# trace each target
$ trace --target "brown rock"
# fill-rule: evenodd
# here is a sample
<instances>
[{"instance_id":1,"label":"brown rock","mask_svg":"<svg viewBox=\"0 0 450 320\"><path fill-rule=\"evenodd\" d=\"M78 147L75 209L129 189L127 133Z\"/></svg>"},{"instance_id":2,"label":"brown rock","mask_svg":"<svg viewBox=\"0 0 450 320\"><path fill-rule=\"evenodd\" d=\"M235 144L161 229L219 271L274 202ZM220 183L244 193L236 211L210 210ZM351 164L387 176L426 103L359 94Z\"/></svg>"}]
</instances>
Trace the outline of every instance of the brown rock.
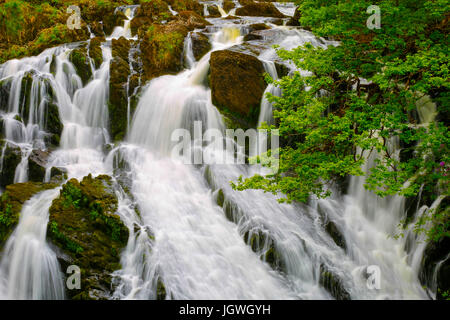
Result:
<instances>
[{"instance_id":1,"label":"brown rock","mask_svg":"<svg viewBox=\"0 0 450 320\"><path fill-rule=\"evenodd\" d=\"M243 16L257 16L270 17L281 18L286 17L271 3L252 3L244 5L236 10L236 15Z\"/></svg>"},{"instance_id":2,"label":"brown rock","mask_svg":"<svg viewBox=\"0 0 450 320\"><path fill-rule=\"evenodd\" d=\"M238 122L246 127L252 127L256 126L260 103L266 86L263 75L264 69L262 62L253 56L227 50L212 52L210 62L210 84L212 91L212 99L214 104L222 111L233 117Z\"/></svg>"}]
</instances>

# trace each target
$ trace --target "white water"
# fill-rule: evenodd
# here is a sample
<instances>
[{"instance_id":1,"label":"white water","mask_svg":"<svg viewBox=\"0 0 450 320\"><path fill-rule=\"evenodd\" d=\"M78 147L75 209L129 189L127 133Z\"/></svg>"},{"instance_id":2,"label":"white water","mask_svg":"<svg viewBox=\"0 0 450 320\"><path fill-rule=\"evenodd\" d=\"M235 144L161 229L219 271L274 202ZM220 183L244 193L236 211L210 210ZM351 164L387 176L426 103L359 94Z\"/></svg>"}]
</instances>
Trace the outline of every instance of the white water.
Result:
<instances>
[{"instance_id":1,"label":"white water","mask_svg":"<svg viewBox=\"0 0 450 320\"><path fill-rule=\"evenodd\" d=\"M131 198L118 186L119 214L130 230L130 237L121 259L123 268L114 274L120 282L113 297L124 299L155 299L158 278L165 284L168 299L332 299L330 295L319 282L319 270L322 265L339 277L352 299L422 299L427 297L418 280L418 266L424 246L418 243L409 254L405 251L406 241L391 238L404 214L404 200L399 197L380 200L363 189L363 178L352 178L349 195L311 202L310 206L279 204L276 196L253 190L238 192L232 191L228 183L241 175L249 176L261 170L259 166L236 165L213 165L197 167L184 164L180 158L170 154L175 142L171 141L171 133L178 128L192 129L193 121L202 121L204 128L223 130L224 126L219 113L212 103L210 89L204 86L209 67L210 52L196 63L187 38L185 49L189 68L175 76L163 76L151 81L143 92L131 124L127 141L116 148L105 158L103 146L110 142L107 130L108 116L106 101L108 97L109 63L111 58L110 39L122 36L131 37L128 20L123 27L118 27L102 46L104 62L84 88L67 58L70 48L66 46L46 51L38 57L12 61L0 67L0 78L11 76L19 82L18 71L33 69L48 80L57 98L60 115L64 125L60 149L52 153L51 165L66 168L70 177L81 178L89 173L112 173L120 159L127 164L126 173L131 182ZM35 196L24 207L19 225L14 233L23 236L10 238L4 253L0 275L3 280L0 292L0 298L64 298L59 271L52 262L55 255L45 245L45 227L51 200L57 195L54 189ZM275 27L278 33L274 41L289 50L308 41L320 46L331 44L315 38L308 32L285 27ZM18 266L26 250L47 262L39 269L42 279L29 282L26 276L9 272L9 265ZM210 36L214 50L225 49L242 41L240 27L229 24L221 27ZM5 129L10 131L9 140L29 146L43 139L24 132L25 126L13 122ZM381 270L381 290L368 290L364 273L368 265L378 265ZM323 222L332 220L344 236L347 244L347 252L337 246L323 227ZM273 270L265 260L265 254L273 244L284 265L284 273ZM266 49L260 55L267 72L276 78L274 49ZM266 240L255 254L243 239L245 234L265 234ZM272 121L272 105L263 98L259 123ZM207 155L220 157L225 151L212 145L203 149ZM39 230L27 228L26 217L39 216ZM224 207L220 208L215 201L219 188L225 195ZM25 261L20 268L35 273L31 259ZM56 75L50 75L50 61L54 54L56 58ZM265 91L277 95L281 94L276 86L269 86ZM40 116L30 121L44 131ZM36 239L37 247L27 249L29 237ZM16 101L10 114L20 114ZM225 210L231 213L232 223L225 216ZM372 155L365 169L369 168L373 161Z\"/></svg>"},{"instance_id":2,"label":"white water","mask_svg":"<svg viewBox=\"0 0 450 320\"><path fill-rule=\"evenodd\" d=\"M21 214L18 226L10 237L5 245L0 263L0 298L7 299L64 299L65 295L64 291L63 276L60 270L59 264L54 253L48 246L46 242L46 235L48 220L48 210L53 200L59 193L59 188L42 192L34 196L24 204Z\"/></svg>"}]
</instances>

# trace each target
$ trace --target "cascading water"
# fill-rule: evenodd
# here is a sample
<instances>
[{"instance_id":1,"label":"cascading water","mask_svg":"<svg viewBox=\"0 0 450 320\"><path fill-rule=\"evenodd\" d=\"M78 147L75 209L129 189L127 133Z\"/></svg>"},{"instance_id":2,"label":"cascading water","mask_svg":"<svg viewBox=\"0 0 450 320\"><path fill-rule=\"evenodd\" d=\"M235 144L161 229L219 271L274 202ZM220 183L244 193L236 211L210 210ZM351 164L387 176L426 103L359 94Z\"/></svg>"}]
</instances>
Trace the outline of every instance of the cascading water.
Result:
<instances>
[{"instance_id":1,"label":"cascading water","mask_svg":"<svg viewBox=\"0 0 450 320\"><path fill-rule=\"evenodd\" d=\"M206 85L211 51L198 62L194 58L190 33L185 41L185 61L188 68L177 75L167 75L154 79L144 87L135 113L129 126L126 142L117 146L105 157L104 146L109 143L108 124L109 67L112 56L110 40L123 36L131 40L130 23L137 6L119 8L128 18L123 27L117 27L102 45L103 62L97 70L91 60L92 78L84 87L68 57L74 45L67 45L45 51L36 57L10 61L0 67L0 79L11 79L11 88L7 112L1 114L7 143L20 147L22 161L16 169L15 182L26 181L28 157L33 148L45 148L47 106L53 96L63 125L60 148L51 153L47 172L53 166L64 168L69 177L81 178L87 174L116 173L116 191L119 201L118 213L130 231L128 243L121 256L122 269L113 273L118 285L112 298L127 299L156 299L159 282L164 282L167 299L331 299L337 297L324 287L322 274L324 270L340 280L340 298L365 299L383 299L428 298L418 279L420 262L425 245L422 238L393 239L395 228L404 217L404 199L400 197L380 199L364 189L364 178L352 176L348 194L320 200L312 199L309 205L279 204L277 196L254 190L239 192L232 190L229 183L241 176L247 177L263 172L260 165L224 164L186 165L183 158L172 152L175 145L173 134L177 129L183 128L194 134L198 120L202 123L201 135L207 128L223 132L225 128L220 114L211 102L211 91ZM64 299L63 278L54 254L46 244L45 237L49 206L59 192L58 188L37 194L24 205L18 226L5 246L0 263L0 298L39 299ZM247 17L240 24L214 19L210 39L215 51L241 44L249 24L262 21L271 25L273 31L269 36L272 44L291 49L307 42L324 47L338 43L316 38L307 31L274 25L262 18ZM189 157L199 151L211 159L227 157L233 159L236 155L216 144L203 145L194 140L189 150ZM257 55L273 79L279 78L274 62L277 58L274 49L266 48ZM381 288L373 290L367 288L367 270L368 266L379 266L381 273ZM272 106L265 96L262 100L258 124L273 123ZM337 245L324 226L331 221L344 237L345 246ZM31 77L29 100L22 98L23 77ZM430 105L420 113L423 122L429 122L434 109ZM138 92L129 92L130 77L138 70L131 69L127 87L129 120L131 116L130 97ZM282 12L293 16L294 6L275 4ZM280 96L280 88L270 84L264 92ZM122 189L120 181L125 175L130 184L129 194ZM370 154L364 168L367 172L373 164L376 154ZM135 50L140 50L137 43L129 53L131 67ZM390 146L393 155L400 150L395 141ZM420 216L427 208L421 208L415 216ZM169 8L174 16L178 13ZM29 110L26 119L24 110Z\"/></svg>"}]
</instances>

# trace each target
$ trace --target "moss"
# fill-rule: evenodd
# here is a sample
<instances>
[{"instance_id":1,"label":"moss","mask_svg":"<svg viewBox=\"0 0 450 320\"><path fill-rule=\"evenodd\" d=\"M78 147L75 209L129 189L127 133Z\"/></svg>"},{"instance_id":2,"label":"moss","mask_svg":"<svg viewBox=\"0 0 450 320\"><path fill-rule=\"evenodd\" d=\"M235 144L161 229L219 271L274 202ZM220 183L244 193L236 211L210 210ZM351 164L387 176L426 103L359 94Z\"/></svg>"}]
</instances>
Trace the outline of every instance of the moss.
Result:
<instances>
[{"instance_id":1,"label":"moss","mask_svg":"<svg viewBox=\"0 0 450 320\"><path fill-rule=\"evenodd\" d=\"M68 293L71 299L102 299L108 297L113 291L111 273L120 268L120 252L127 242L128 238L128 230L116 213L118 203L112 185L111 178L107 176L99 176L94 178L90 175L81 180L71 179L62 187L59 197L54 200L50 208L50 215L47 235L50 241L62 251L58 255L62 266L73 264L80 266L82 277L82 286L80 290L72 290Z\"/></svg>"},{"instance_id":2,"label":"moss","mask_svg":"<svg viewBox=\"0 0 450 320\"><path fill-rule=\"evenodd\" d=\"M322 264L320 267L320 271L319 282L335 299L340 300L349 300L351 299L350 295L344 287L341 280L338 276L331 272Z\"/></svg>"},{"instance_id":3,"label":"moss","mask_svg":"<svg viewBox=\"0 0 450 320\"><path fill-rule=\"evenodd\" d=\"M86 85L91 78L92 76L92 72L87 56L87 49L86 47L83 47L72 50L72 51L69 56L69 60L71 61L74 66L84 85Z\"/></svg>"},{"instance_id":4,"label":"moss","mask_svg":"<svg viewBox=\"0 0 450 320\"><path fill-rule=\"evenodd\" d=\"M156 300L165 300L166 298L166 291L164 283L163 283L159 278L157 282L156 295Z\"/></svg>"}]
</instances>

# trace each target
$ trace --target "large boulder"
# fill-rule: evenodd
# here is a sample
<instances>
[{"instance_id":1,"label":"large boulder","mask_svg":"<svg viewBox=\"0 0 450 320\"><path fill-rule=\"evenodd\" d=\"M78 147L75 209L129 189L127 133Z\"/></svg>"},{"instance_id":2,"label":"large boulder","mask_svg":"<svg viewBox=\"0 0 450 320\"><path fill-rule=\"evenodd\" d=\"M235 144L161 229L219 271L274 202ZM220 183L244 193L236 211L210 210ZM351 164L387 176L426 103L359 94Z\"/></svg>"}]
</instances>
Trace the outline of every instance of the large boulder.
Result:
<instances>
[{"instance_id":1,"label":"large boulder","mask_svg":"<svg viewBox=\"0 0 450 320\"><path fill-rule=\"evenodd\" d=\"M9 185L7 186L5 192L0 197L0 248L2 247L12 232L14 228L18 223L20 214L23 204L35 194L44 190L55 188L56 184L50 184L35 182L28 182L26 183L21 183Z\"/></svg>"},{"instance_id":2,"label":"large boulder","mask_svg":"<svg viewBox=\"0 0 450 320\"><path fill-rule=\"evenodd\" d=\"M299 21L301 17L301 12L299 8L297 8L294 15L287 23L288 26L300 26L300 21Z\"/></svg>"},{"instance_id":3,"label":"large boulder","mask_svg":"<svg viewBox=\"0 0 450 320\"><path fill-rule=\"evenodd\" d=\"M142 3L136 11L136 13L130 24L131 30L133 34L136 34L141 27L149 27L153 23L158 23L164 20L168 20L172 18L172 14L169 9L168 5L165 1L159 0L152 0L154 1Z\"/></svg>"},{"instance_id":4,"label":"large boulder","mask_svg":"<svg viewBox=\"0 0 450 320\"><path fill-rule=\"evenodd\" d=\"M203 5L201 4L196 0L168 0L166 1L172 8L172 9L178 12L185 11L193 11L200 15L203 15Z\"/></svg>"},{"instance_id":5,"label":"large boulder","mask_svg":"<svg viewBox=\"0 0 450 320\"><path fill-rule=\"evenodd\" d=\"M122 37L117 40L113 39L112 42L112 57L110 64L110 92L108 108L109 108L110 133L115 141L121 140L125 137L127 122L127 110L128 102L127 83L130 72L129 59L130 41Z\"/></svg>"},{"instance_id":6,"label":"large boulder","mask_svg":"<svg viewBox=\"0 0 450 320\"><path fill-rule=\"evenodd\" d=\"M71 179L62 187L59 197L54 200L49 210L49 220L47 232L47 237L55 247L56 254L64 271L70 265L77 265L81 271L81 289L69 290L68 294L71 299L105 299L111 296L114 290L111 273L120 268L120 252L127 242L129 233L127 228L116 213L118 202L112 186L111 178L107 176L100 176L93 178L90 174L80 182L75 179Z\"/></svg>"},{"instance_id":7,"label":"large boulder","mask_svg":"<svg viewBox=\"0 0 450 320\"><path fill-rule=\"evenodd\" d=\"M205 54L211 50L212 46L210 42L209 43L209 39L205 34L198 32L194 32L191 34L192 44L192 48L194 56L197 61L201 59Z\"/></svg>"},{"instance_id":8,"label":"large boulder","mask_svg":"<svg viewBox=\"0 0 450 320\"><path fill-rule=\"evenodd\" d=\"M210 83L213 103L224 113L231 117L244 128L256 127L260 104L266 85L264 78L264 68L262 62L253 56L227 50L212 52L210 62Z\"/></svg>"},{"instance_id":9,"label":"large boulder","mask_svg":"<svg viewBox=\"0 0 450 320\"><path fill-rule=\"evenodd\" d=\"M175 20L165 25L154 24L142 35L141 52L141 58L143 65L143 80L146 81L165 74L175 74L182 70L183 66L183 60L184 40L190 30L187 27L182 21Z\"/></svg>"},{"instance_id":10,"label":"large boulder","mask_svg":"<svg viewBox=\"0 0 450 320\"><path fill-rule=\"evenodd\" d=\"M286 17L271 3L258 3L252 2L254 3L249 3L245 5L242 7L236 9L236 15L243 16L257 16L270 17L281 18Z\"/></svg>"},{"instance_id":11,"label":"large boulder","mask_svg":"<svg viewBox=\"0 0 450 320\"><path fill-rule=\"evenodd\" d=\"M183 11L179 12L177 16L176 16L179 21L183 24L190 30L198 29L202 29L211 24L199 14L193 11Z\"/></svg>"},{"instance_id":12,"label":"large boulder","mask_svg":"<svg viewBox=\"0 0 450 320\"><path fill-rule=\"evenodd\" d=\"M86 85L90 80L92 76L92 72L89 61L87 53L87 48L86 46L82 46L82 47L74 49L71 51L68 58L74 66L76 70L77 74L81 79L83 83L83 85Z\"/></svg>"}]
</instances>

